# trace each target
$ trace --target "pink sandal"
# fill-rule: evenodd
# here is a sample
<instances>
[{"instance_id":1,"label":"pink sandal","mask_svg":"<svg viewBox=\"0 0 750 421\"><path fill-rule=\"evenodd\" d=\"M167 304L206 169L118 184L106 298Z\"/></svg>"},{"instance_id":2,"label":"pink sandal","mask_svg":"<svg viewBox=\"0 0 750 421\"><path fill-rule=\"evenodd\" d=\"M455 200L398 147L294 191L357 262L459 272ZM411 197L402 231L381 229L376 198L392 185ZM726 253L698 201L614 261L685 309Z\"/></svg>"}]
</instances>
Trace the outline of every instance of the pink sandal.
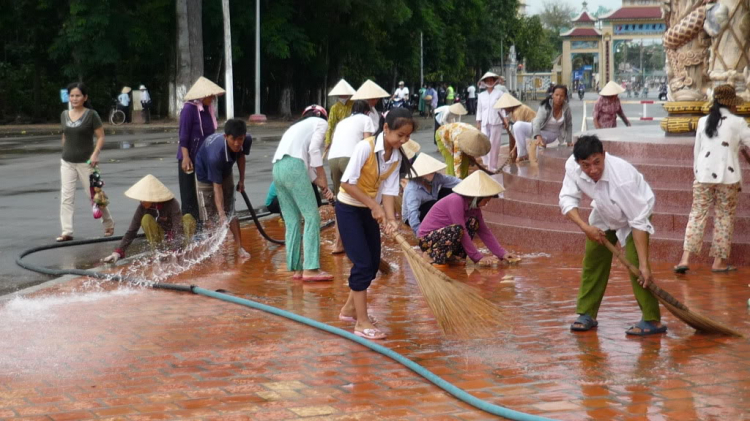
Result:
<instances>
[{"instance_id":1,"label":"pink sandal","mask_svg":"<svg viewBox=\"0 0 750 421\"><path fill-rule=\"evenodd\" d=\"M377 329L373 328L371 329L364 329L363 331L359 331L355 330L354 334L361 337L372 340L379 340L384 339L388 336Z\"/></svg>"},{"instance_id":2,"label":"pink sandal","mask_svg":"<svg viewBox=\"0 0 750 421\"><path fill-rule=\"evenodd\" d=\"M358 320L354 317L348 316L346 316L340 313L339 316L339 320L347 322L351 322L354 323ZM372 324L377 324L379 320L370 314L367 314L369 319Z\"/></svg>"}]
</instances>

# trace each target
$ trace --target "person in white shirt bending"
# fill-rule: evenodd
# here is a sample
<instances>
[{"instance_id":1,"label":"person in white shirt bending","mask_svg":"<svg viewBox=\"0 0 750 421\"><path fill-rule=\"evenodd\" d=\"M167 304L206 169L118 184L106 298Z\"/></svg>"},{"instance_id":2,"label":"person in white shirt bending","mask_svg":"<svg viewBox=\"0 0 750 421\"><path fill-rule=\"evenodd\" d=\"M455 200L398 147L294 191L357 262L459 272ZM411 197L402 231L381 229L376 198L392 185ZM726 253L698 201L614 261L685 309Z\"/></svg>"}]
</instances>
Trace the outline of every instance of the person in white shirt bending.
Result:
<instances>
[{"instance_id":1,"label":"person in white shirt bending","mask_svg":"<svg viewBox=\"0 0 750 421\"><path fill-rule=\"evenodd\" d=\"M604 152L602 143L596 135L580 137L574 148L573 154L566 163L564 180L559 196L559 204L563 214L576 224L586 235L585 253L577 302L576 312L579 316L570 328L574 331L586 331L598 326L597 314L605 292L609 277L613 254L604 246L606 240L615 245L618 241L625 246L626 258L641 271L641 277L630 276L633 291L642 313L642 320L629 328L625 334L641 336L664 333L668 327L661 323L659 303L654 295L645 287L653 280L649 263L649 236L655 232L650 220L655 202L655 197L650 187L641 174L627 161ZM591 198L593 208L586 223L579 213L579 203L584 193Z\"/></svg>"},{"instance_id":2,"label":"person in white shirt bending","mask_svg":"<svg viewBox=\"0 0 750 421\"><path fill-rule=\"evenodd\" d=\"M693 202L685 235L682 258L673 271L683 273L689 270L689 258L691 253L700 253L706 221L710 205L714 202L714 231L710 256L714 257L712 272L726 272L735 270L734 266L725 264L730 254L735 218L742 178L739 156L741 146L750 147L750 129L744 118L734 115L738 106L744 101L736 95L735 87L728 85L720 85L714 91L714 101L709 115L701 118L698 123L694 147L694 163Z\"/></svg>"}]
</instances>

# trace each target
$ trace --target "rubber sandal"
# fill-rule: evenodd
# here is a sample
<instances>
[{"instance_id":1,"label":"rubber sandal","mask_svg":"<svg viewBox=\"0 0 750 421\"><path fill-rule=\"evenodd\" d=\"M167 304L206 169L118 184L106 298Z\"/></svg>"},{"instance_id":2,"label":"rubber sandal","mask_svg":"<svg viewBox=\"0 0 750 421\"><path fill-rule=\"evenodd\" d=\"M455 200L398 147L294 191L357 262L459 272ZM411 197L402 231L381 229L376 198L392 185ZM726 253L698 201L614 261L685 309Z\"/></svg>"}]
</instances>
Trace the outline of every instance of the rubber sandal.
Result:
<instances>
[{"instance_id":1,"label":"rubber sandal","mask_svg":"<svg viewBox=\"0 0 750 421\"><path fill-rule=\"evenodd\" d=\"M323 272L319 274L314 276L302 276L301 279L304 282L308 282L329 281L333 281L333 275Z\"/></svg>"},{"instance_id":2,"label":"rubber sandal","mask_svg":"<svg viewBox=\"0 0 750 421\"><path fill-rule=\"evenodd\" d=\"M379 340L384 339L388 336L377 329L371 328L373 329L364 329L363 331L359 331L355 330L354 333L355 335L371 340Z\"/></svg>"},{"instance_id":3,"label":"rubber sandal","mask_svg":"<svg viewBox=\"0 0 750 421\"><path fill-rule=\"evenodd\" d=\"M72 241L73 239L73 237L69 235L63 235L56 237L56 242L63 242Z\"/></svg>"},{"instance_id":4,"label":"rubber sandal","mask_svg":"<svg viewBox=\"0 0 750 421\"><path fill-rule=\"evenodd\" d=\"M666 333L667 329L667 325L663 324L658 328L654 323L642 320L637 323L629 328L626 332L627 335L636 336L648 336L650 335ZM632 331L636 328L641 330L638 332Z\"/></svg>"},{"instance_id":5,"label":"rubber sandal","mask_svg":"<svg viewBox=\"0 0 750 421\"><path fill-rule=\"evenodd\" d=\"M296 274L295 273L292 277L293 280L300 280L302 279L302 275Z\"/></svg>"},{"instance_id":6,"label":"rubber sandal","mask_svg":"<svg viewBox=\"0 0 750 421\"><path fill-rule=\"evenodd\" d=\"M588 331L597 327L598 326L598 322L586 314L581 314L576 320L570 327L570 331L578 331L582 332L584 331ZM582 326L575 326L580 325Z\"/></svg>"},{"instance_id":7,"label":"rubber sandal","mask_svg":"<svg viewBox=\"0 0 750 421\"><path fill-rule=\"evenodd\" d=\"M358 320L354 317L346 316L340 313L339 316L339 320L347 322L355 322ZM379 320L370 314L367 315L369 319L372 324L377 324Z\"/></svg>"},{"instance_id":8,"label":"rubber sandal","mask_svg":"<svg viewBox=\"0 0 750 421\"><path fill-rule=\"evenodd\" d=\"M103 237L109 237L113 236L114 232L114 227L106 229L105 229Z\"/></svg>"},{"instance_id":9,"label":"rubber sandal","mask_svg":"<svg viewBox=\"0 0 750 421\"><path fill-rule=\"evenodd\" d=\"M689 272L689 267L685 265L678 265L673 268L674 272L680 274L685 274L688 270Z\"/></svg>"},{"instance_id":10,"label":"rubber sandal","mask_svg":"<svg viewBox=\"0 0 750 421\"><path fill-rule=\"evenodd\" d=\"M737 269L737 268L731 265L729 265L725 268L721 269L712 269L712 272L717 273L726 273L732 271L736 271Z\"/></svg>"}]
</instances>

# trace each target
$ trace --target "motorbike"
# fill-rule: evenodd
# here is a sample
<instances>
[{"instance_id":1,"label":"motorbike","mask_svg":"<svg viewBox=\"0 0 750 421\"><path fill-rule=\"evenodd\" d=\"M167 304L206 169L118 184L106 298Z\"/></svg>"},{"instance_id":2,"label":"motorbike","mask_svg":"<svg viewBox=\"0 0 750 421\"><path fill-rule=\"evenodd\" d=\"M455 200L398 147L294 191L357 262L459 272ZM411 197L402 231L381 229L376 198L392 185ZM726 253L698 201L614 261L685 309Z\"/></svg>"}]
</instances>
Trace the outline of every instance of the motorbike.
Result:
<instances>
[{"instance_id":1,"label":"motorbike","mask_svg":"<svg viewBox=\"0 0 750 421\"><path fill-rule=\"evenodd\" d=\"M666 101L667 99L667 89L665 85L664 87L660 88L659 94L658 95L658 99L661 101Z\"/></svg>"},{"instance_id":2,"label":"motorbike","mask_svg":"<svg viewBox=\"0 0 750 421\"><path fill-rule=\"evenodd\" d=\"M585 89L581 87L579 87L577 93L578 91L578 96L580 100L583 100L585 92Z\"/></svg>"}]
</instances>

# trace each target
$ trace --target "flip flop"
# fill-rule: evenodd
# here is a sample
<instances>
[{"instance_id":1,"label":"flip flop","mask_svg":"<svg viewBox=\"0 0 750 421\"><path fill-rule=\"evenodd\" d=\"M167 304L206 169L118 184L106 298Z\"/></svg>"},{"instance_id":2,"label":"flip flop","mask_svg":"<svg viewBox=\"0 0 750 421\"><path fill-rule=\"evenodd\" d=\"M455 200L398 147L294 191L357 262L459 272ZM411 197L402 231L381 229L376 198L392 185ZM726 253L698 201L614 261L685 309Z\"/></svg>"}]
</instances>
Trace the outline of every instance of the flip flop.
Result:
<instances>
[{"instance_id":1,"label":"flip flop","mask_svg":"<svg viewBox=\"0 0 750 421\"><path fill-rule=\"evenodd\" d=\"M636 324L630 327L626 332L627 335L638 336L648 336L650 335L666 333L667 329L667 325L663 324L661 327L657 327L654 323L647 321L641 320ZM633 329L637 329L635 328L640 329L640 332L634 332Z\"/></svg>"},{"instance_id":2,"label":"flip flop","mask_svg":"<svg viewBox=\"0 0 750 421\"><path fill-rule=\"evenodd\" d=\"M379 340L384 339L388 336L377 329L374 328L370 329L364 329L363 331L359 331L355 330L354 334L361 337L372 340Z\"/></svg>"},{"instance_id":3,"label":"flip flop","mask_svg":"<svg viewBox=\"0 0 750 421\"><path fill-rule=\"evenodd\" d=\"M576 320L570 327L570 331L578 331L582 332L584 331L588 331L597 327L598 326L598 322L586 314L581 314ZM583 326L576 326L577 324Z\"/></svg>"},{"instance_id":4,"label":"flip flop","mask_svg":"<svg viewBox=\"0 0 750 421\"><path fill-rule=\"evenodd\" d=\"M292 277L293 280L299 280L303 279L302 275L296 274L295 273Z\"/></svg>"},{"instance_id":5,"label":"flip flop","mask_svg":"<svg viewBox=\"0 0 750 421\"><path fill-rule=\"evenodd\" d=\"M113 236L114 232L114 227L106 229L105 229L103 237L109 237Z\"/></svg>"},{"instance_id":6,"label":"flip flop","mask_svg":"<svg viewBox=\"0 0 750 421\"><path fill-rule=\"evenodd\" d=\"M726 273L732 271L736 271L737 269L737 268L731 265L729 265L725 268L721 269L712 269L712 272L717 273Z\"/></svg>"},{"instance_id":7,"label":"flip flop","mask_svg":"<svg viewBox=\"0 0 750 421\"><path fill-rule=\"evenodd\" d=\"M324 272L320 274L313 276L302 276L301 279L304 282L308 282L329 281L333 281L333 275Z\"/></svg>"},{"instance_id":8,"label":"flip flop","mask_svg":"<svg viewBox=\"0 0 750 421\"><path fill-rule=\"evenodd\" d=\"M673 268L674 272L680 274L685 274L688 270L689 272L689 267L686 265L678 265Z\"/></svg>"},{"instance_id":9,"label":"flip flop","mask_svg":"<svg viewBox=\"0 0 750 421\"><path fill-rule=\"evenodd\" d=\"M63 242L72 241L73 239L73 237L69 235L62 235L56 238L56 242Z\"/></svg>"}]
</instances>

